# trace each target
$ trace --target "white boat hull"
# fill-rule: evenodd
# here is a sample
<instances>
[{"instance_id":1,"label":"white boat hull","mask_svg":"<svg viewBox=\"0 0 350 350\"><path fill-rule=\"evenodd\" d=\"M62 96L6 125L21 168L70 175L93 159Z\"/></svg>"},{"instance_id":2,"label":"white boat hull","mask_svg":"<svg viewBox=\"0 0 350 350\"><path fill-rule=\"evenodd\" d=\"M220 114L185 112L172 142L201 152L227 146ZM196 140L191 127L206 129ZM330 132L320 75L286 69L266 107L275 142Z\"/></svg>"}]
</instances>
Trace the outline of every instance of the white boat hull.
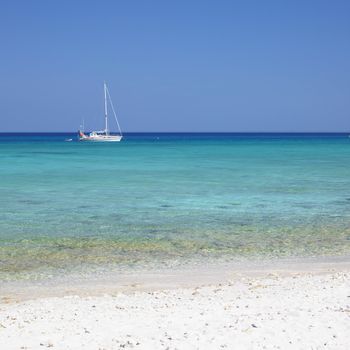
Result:
<instances>
[{"instance_id":1,"label":"white boat hull","mask_svg":"<svg viewBox=\"0 0 350 350\"><path fill-rule=\"evenodd\" d=\"M99 135L97 136L91 136L79 137L79 141L98 142L119 142L122 140L122 136L116 135Z\"/></svg>"}]
</instances>

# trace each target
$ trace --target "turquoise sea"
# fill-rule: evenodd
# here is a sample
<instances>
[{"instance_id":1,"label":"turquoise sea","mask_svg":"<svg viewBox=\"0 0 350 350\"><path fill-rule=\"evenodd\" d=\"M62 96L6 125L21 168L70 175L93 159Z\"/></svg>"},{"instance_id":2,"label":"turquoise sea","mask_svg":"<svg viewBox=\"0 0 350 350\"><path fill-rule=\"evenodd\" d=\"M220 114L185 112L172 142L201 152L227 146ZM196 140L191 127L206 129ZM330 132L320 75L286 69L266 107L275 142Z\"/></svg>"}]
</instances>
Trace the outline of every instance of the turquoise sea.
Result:
<instances>
[{"instance_id":1,"label":"turquoise sea","mask_svg":"<svg viewBox=\"0 0 350 350\"><path fill-rule=\"evenodd\" d=\"M126 134L122 142L101 144L76 142L76 134L0 134L0 280L33 279L64 273L86 273L145 267L177 266L212 261L225 261L282 257L300 257L350 254L350 138L344 134L150 134ZM71 137L73 142L64 142Z\"/></svg>"}]
</instances>

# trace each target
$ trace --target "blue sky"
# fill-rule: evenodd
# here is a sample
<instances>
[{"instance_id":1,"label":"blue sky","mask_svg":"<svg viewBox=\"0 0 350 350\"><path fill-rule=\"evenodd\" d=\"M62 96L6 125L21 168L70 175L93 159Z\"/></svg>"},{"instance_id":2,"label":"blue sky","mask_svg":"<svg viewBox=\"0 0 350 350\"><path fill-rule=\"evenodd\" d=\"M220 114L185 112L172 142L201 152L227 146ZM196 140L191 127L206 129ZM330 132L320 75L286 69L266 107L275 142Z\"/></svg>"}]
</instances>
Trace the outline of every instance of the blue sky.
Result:
<instances>
[{"instance_id":1,"label":"blue sky","mask_svg":"<svg viewBox=\"0 0 350 350\"><path fill-rule=\"evenodd\" d=\"M87 129L101 128L103 124L103 79L108 82L111 94L118 111L122 128L127 131L350 131L350 1L303 0L285 1L96 1L12 1L0 1L0 131L76 131L84 117Z\"/></svg>"}]
</instances>

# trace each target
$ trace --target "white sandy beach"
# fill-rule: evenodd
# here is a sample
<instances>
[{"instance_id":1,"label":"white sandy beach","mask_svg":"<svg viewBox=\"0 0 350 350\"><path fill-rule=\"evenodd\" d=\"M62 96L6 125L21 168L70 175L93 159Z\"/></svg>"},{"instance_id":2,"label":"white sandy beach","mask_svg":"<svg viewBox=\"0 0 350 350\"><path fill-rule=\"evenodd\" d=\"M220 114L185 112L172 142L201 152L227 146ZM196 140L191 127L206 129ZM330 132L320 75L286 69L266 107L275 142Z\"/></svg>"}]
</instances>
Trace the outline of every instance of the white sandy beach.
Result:
<instances>
[{"instance_id":1,"label":"white sandy beach","mask_svg":"<svg viewBox=\"0 0 350 350\"><path fill-rule=\"evenodd\" d=\"M350 270L342 268L318 272L265 273L258 276L244 275L218 283L169 289L116 292L97 296L73 295L54 297L40 297L30 300L15 301L3 296L0 308L0 339L1 349L42 349L46 348L61 349L119 349L124 348L149 349L349 349L350 339Z\"/></svg>"}]
</instances>

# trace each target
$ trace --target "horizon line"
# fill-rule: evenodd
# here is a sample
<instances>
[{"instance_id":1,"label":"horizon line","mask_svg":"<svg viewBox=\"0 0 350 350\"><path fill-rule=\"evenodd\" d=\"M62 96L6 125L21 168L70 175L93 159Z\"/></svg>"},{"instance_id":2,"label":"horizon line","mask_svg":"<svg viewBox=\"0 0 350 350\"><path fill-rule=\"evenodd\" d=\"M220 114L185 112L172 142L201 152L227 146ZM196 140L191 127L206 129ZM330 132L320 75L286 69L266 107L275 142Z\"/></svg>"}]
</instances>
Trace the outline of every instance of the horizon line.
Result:
<instances>
[{"instance_id":1,"label":"horizon line","mask_svg":"<svg viewBox=\"0 0 350 350\"><path fill-rule=\"evenodd\" d=\"M345 134L350 133L350 131L127 131L122 134L150 134L154 133L165 134L208 134L208 133L213 134L278 134L276 133L283 134L341 134ZM34 134L32 133L39 134L74 134L78 131L0 131L0 134ZM90 132L89 130L84 132Z\"/></svg>"}]
</instances>

